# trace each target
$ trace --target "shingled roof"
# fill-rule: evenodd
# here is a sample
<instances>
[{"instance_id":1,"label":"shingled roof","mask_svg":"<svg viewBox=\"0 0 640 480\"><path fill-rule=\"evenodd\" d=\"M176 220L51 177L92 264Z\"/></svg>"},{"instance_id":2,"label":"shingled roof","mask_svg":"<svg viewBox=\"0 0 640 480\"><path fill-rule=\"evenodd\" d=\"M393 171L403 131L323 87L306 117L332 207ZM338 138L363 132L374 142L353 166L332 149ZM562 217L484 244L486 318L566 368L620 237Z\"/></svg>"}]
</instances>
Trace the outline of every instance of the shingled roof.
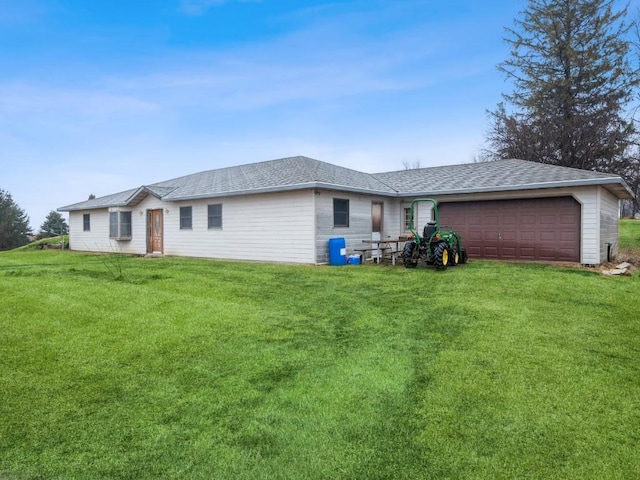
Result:
<instances>
[{"instance_id":1,"label":"shingled roof","mask_svg":"<svg viewBox=\"0 0 640 480\"><path fill-rule=\"evenodd\" d=\"M590 185L602 185L621 198L632 198L630 190L619 176L518 160L504 160L493 162L464 164L369 174L302 156L298 156L201 172L62 207L59 211L71 211L135 205L148 195L153 195L165 201L173 201L294 190L309 188L322 188L394 197L434 196L438 195Z\"/></svg>"},{"instance_id":2,"label":"shingled roof","mask_svg":"<svg viewBox=\"0 0 640 480\"><path fill-rule=\"evenodd\" d=\"M375 174L373 176L394 188L399 196L441 195L467 193L548 188L571 187L590 185L602 185L620 198L632 198L631 193L622 178L616 175L513 159L490 162L463 164L397 171Z\"/></svg>"},{"instance_id":3,"label":"shingled roof","mask_svg":"<svg viewBox=\"0 0 640 480\"><path fill-rule=\"evenodd\" d=\"M135 205L149 193L165 201L173 201L261 193L312 188L323 188L388 196L395 196L395 190L372 175L302 156L297 156L200 172L103 197L61 207L59 211L70 211L119 206Z\"/></svg>"}]
</instances>

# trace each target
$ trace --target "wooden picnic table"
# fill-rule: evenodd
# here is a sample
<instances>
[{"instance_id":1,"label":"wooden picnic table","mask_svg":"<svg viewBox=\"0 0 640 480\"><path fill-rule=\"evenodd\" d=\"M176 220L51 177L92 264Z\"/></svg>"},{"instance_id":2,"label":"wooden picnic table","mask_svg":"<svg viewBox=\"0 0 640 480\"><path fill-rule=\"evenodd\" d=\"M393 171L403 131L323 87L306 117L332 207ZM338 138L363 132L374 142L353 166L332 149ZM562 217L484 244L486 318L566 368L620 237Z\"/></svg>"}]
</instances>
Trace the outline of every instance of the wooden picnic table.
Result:
<instances>
[{"instance_id":1,"label":"wooden picnic table","mask_svg":"<svg viewBox=\"0 0 640 480\"><path fill-rule=\"evenodd\" d=\"M405 241L404 239L399 239L363 240L361 242L372 245L370 247L358 248L353 249L357 252L360 252L363 261L367 252L371 252L374 262L380 264L382 259L387 251L389 252L393 266L396 264L398 254L400 254L399 244ZM375 251L376 255L373 255Z\"/></svg>"}]
</instances>

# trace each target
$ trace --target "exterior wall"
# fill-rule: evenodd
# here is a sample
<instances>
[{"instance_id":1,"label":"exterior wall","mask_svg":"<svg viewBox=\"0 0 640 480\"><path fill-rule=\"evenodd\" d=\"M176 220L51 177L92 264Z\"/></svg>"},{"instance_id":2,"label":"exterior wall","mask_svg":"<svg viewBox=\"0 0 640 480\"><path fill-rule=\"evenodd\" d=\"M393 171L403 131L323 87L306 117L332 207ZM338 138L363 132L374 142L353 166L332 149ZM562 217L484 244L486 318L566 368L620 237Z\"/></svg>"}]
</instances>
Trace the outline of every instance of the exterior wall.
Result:
<instances>
[{"instance_id":1,"label":"exterior wall","mask_svg":"<svg viewBox=\"0 0 640 480\"><path fill-rule=\"evenodd\" d=\"M136 206L118 209L104 209L69 212L70 246L72 250L114 253L145 254L147 210L164 209L164 251L165 255L299 263L328 263L328 242L330 238L341 237L346 239L347 254L351 254L371 239L371 217L372 201L384 203L383 238L397 238L408 233L404 228L404 208L409 208L412 198L393 198L339 191L310 189L306 190L177 202L163 202L150 195ZM592 187L545 189L442 196L433 198L442 202L573 196L581 205L581 264L597 264L607 260L607 242L612 243L614 253L618 243L618 199L603 187ZM132 211L132 240L120 241L109 238L109 211ZM333 198L349 199L349 227L333 227ZM209 229L207 225L207 204L223 204L223 225L221 229ZM421 202L417 208L416 228L420 230L432 217L431 205ZM193 226L188 230L180 230L179 206L191 206ZM83 216L86 212L91 215L91 231L83 232Z\"/></svg>"},{"instance_id":2,"label":"exterior wall","mask_svg":"<svg viewBox=\"0 0 640 480\"><path fill-rule=\"evenodd\" d=\"M599 229L600 237L599 241L600 249L600 262L607 262L607 243L611 244L611 249L610 256L613 259L618 249L618 233L619 211L619 200L612 194L604 188L598 187L599 207Z\"/></svg>"},{"instance_id":3,"label":"exterior wall","mask_svg":"<svg viewBox=\"0 0 640 480\"><path fill-rule=\"evenodd\" d=\"M313 190L303 190L257 195L224 197L171 203L164 203L164 251L165 255L226 259L302 263L314 263ZM222 228L208 228L207 209L208 204L222 204ZM179 209L184 206L192 206L192 229L181 229Z\"/></svg>"},{"instance_id":4,"label":"exterior wall","mask_svg":"<svg viewBox=\"0 0 640 480\"><path fill-rule=\"evenodd\" d=\"M109 215L107 209L98 209L100 210L74 211L69 213L70 250L79 251L88 251L105 252L110 251L109 232ZM83 231L83 214L90 214L90 231Z\"/></svg>"},{"instance_id":5,"label":"exterior wall","mask_svg":"<svg viewBox=\"0 0 640 480\"><path fill-rule=\"evenodd\" d=\"M152 196L148 196L139 204L132 207L70 212L70 245L73 250L113 253L146 254L146 232L147 211L153 209L163 209L163 242L165 255L226 259L305 263L314 263L314 223L313 194L311 190L177 202L163 202ZM132 211L132 240L115 240L109 238L109 211ZM222 228L208 229L208 204L222 204ZM180 229L180 206L192 206L192 229ZM83 213L91 213L91 232L83 232Z\"/></svg>"},{"instance_id":6,"label":"exterior wall","mask_svg":"<svg viewBox=\"0 0 640 480\"><path fill-rule=\"evenodd\" d=\"M149 196L136 206L83 211L73 211L69 213L70 246L71 250L109 253L146 254L146 210L165 208L167 204L152 196ZM113 211L130 211L132 220L132 234L130 240L116 240L109 237L109 213ZM90 214L90 232L83 232L83 217L86 213Z\"/></svg>"},{"instance_id":7,"label":"exterior wall","mask_svg":"<svg viewBox=\"0 0 640 480\"><path fill-rule=\"evenodd\" d=\"M379 202L384 204L383 211L383 238L389 238L397 231L398 211L398 203L396 199L391 200L385 197L328 190L315 190L315 211L316 237L315 246L316 251L315 263L322 264L329 262L329 253L328 244L330 238L345 238L347 255L353 254L356 248L365 248L372 237L372 202ZM349 200L349 227L334 227L333 202L334 198Z\"/></svg>"}]
</instances>

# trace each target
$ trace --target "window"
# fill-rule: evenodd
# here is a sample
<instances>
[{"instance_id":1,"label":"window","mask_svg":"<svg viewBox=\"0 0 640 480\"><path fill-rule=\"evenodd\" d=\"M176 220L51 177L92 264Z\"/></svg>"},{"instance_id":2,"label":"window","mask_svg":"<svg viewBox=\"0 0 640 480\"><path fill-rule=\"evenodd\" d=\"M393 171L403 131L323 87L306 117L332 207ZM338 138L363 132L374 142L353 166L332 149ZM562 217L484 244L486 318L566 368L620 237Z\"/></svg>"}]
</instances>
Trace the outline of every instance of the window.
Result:
<instances>
[{"instance_id":1,"label":"window","mask_svg":"<svg viewBox=\"0 0 640 480\"><path fill-rule=\"evenodd\" d=\"M208 206L208 229L217 228L222 228L222 204L213 204Z\"/></svg>"},{"instance_id":2,"label":"window","mask_svg":"<svg viewBox=\"0 0 640 480\"><path fill-rule=\"evenodd\" d=\"M83 231L90 231L90 214L83 214Z\"/></svg>"},{"instance_id":3,"label":"window","mask_svg":"<svg viewBox=\"0 0 640 480\"><path fill-rule=\"evenodd\" d=\"M132 234L132 216L131 212L120 212L120 232L119 237L124 238L131 238Z\"/></svg>"},{"instance_id":4,"label":"window","mask_svg":"<svg viewBox=\"0 0 640 480\"><path fill-rule=\"evenodd\" d=\"M334 227L349 227L349 199L341 199L333 198Z\"/></svg>"},{"instance_id":5,"label":"window","mask_svg":"<svg viewBox=\"0 0 640 480\"><path fill-rule=\"evenodd\" d=\"M404 208L404 231L409 231L410 229L410 217L411 209L409 208Z\"/></svg>"},{"instance_id":6,"label":"window","mask_svg":"<svg viewBox=\"0 0 640 480\"><path fill-rule=\"evenodd\" d=\"M118 212L110 212L109 233L110 238L114 238L118 237Z\"/></svg>"},{"instance_id":7,"label":"window","mask_svg":"<svg viewBox=\"0 0 640 480\"><path fill-rule=\"evenodd\" d=\"M121 212L110 212L109 221L109 237L117 239L130 239L132 235L132 215L130 211L123 211Z\"/></svg>"},{"instance_id":8,"label":"window","mask_svg":"<svg viewBox=\"0 0 640 480\"><path fill-rule=\"evenodd\" d=\"M192 206L186 207L180 207L180 229L192 229Z\"/></svg>"}]
</instances>

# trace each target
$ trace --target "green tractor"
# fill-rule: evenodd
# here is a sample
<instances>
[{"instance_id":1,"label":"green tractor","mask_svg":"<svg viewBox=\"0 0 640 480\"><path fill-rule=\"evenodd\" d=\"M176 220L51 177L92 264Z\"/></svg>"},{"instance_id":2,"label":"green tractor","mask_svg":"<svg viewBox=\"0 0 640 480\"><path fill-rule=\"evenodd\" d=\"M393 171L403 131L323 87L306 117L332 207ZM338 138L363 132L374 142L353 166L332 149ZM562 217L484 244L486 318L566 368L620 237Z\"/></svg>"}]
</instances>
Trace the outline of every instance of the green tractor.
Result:
<instances>
[{"instance_id":1,"label":"green tractor","mask_svg":"<svg viewBox=\"0 0 640 480\"><path fill-rule=\"evenodd\" d=\"M466 250L462 247L460 237L451 227L439 225L437 201L430 198L420 198L412 201L410 209L409 228L411 232L403 250L403 261L406 268L414 268L418 265L418 261L422 259L426 265L433 265L439 269L445 269L450 266L466 263L467 259ZM424 228L422 236L414 229L414 221L415 205L420 202L431 202L433 206L433 212L434 220L427 223Z\"/></svg>"}]
</instances>

